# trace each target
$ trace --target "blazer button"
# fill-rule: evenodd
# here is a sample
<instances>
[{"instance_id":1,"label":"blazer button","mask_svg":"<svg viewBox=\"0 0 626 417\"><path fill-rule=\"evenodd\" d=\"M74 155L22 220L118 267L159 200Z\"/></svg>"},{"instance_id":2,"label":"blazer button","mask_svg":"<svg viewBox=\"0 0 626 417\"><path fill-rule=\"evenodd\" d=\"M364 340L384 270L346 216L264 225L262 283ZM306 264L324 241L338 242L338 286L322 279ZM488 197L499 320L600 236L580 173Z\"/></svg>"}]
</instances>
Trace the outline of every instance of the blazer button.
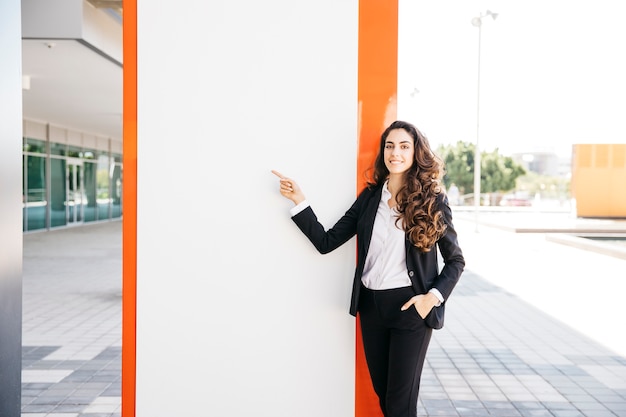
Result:
<instances>
[{"instance_id":1,"label":"blazer button","mask_svg":"<svg viewBox=\"0 0 626 417\"><path fill-rule=\"evenodd\" d=\"M413 277L414 276L414 272L413 271L409 271L409 277Z\"/></svg>"}]
</instances>

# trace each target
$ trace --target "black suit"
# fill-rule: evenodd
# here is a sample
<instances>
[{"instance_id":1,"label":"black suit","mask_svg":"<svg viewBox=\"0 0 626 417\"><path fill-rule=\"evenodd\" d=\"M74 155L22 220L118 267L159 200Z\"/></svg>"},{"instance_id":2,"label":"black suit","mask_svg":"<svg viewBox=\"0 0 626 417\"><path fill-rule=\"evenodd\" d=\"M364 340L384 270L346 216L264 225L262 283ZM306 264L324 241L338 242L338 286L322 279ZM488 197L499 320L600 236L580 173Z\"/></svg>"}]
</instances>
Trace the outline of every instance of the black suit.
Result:
<instances>
[{"instance_id":1,"label":"black suit","mask_svg":"<svg viewBox=\"0 0 626 417\"><path fill-rule=\"evenodd\" d=\"M445 234L436 242L444 261L444 267L439 271L437 249L433 248L428 252L421 252L405 238L407 273L413 286L395 290L371 291L362 286L361 279L371 239L378 206L381 200L382 186L364 189L346 213L327 231L319 221L310 206L291 218L321 253L329 253L357 235L357 264L354 277L350 313L355 316L360 315L365 353L374 387L379 397L383 412L387 417L416 416L419 382L427 348L433 328L441 328L443 324L445 303L433 309L425 319L421 319L414 308L401 313L399 307L416 294L424 294L435 287L447 301L461 274L465 264L462 252L458 244L457 235L452 223L452 215L445 194L440 194L437 201L447 227Z\"/></svg>"},{"instance_id":2,"label":"black suit","mask_svg":"<svg viewBox=\"0 0 626 417\"><path fill-rule=\"evenodd\" d=\"M382 191L382 185L371 189L366 188L342 218L327 232L319 222L310 206L294 216L293 220L314 245L320 253L324 254L332 251L346 242L356 234L357 238L357 264L354 278L352 296L350 308L350 314L356 316L361 285L361 278L372 234L376 214ZM439 205L443 212L447 230L444 236L437 242L445 263L441 273L438 272L437 251L433 248L430 252L422 253L406 239L405 245L407 252L407 270L415 291L419 294L424 294L433 287L440 291L444 299L448 299L464 268L464 259L457 240L457 235L452 223L452 214L447 202L447 198L444 194L440 194ZM441 327L434 324L435 328Z\"/></svg>"}]
</instances>

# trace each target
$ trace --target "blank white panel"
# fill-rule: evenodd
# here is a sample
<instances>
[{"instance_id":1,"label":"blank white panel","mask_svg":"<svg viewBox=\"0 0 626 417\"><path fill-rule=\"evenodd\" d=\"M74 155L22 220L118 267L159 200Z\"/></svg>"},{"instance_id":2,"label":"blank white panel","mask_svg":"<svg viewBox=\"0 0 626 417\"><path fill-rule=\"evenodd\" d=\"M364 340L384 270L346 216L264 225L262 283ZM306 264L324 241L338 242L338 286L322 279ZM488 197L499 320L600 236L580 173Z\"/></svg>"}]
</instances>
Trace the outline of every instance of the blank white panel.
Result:
<instances>
[{"instance_id":1,"label":"blank white panel","mask_svg":"<svg viewBox=\"0 0 626 417\"><path fill-rule=\"evenodd\" d=\"M174 7L162 1L140 2L138 6L138 110L137 385L136 408L138 417L193 416L344 417L354 415L354 349L355 323L348 310L355 259L355 240L328 255L320 256L288 217L292 203L280 196L272 168L297 179L324 224L329 228L355 200L356 167L358 2L318 1L314 2L231 0L188 1Z\"/></svg>"}]
</instances>

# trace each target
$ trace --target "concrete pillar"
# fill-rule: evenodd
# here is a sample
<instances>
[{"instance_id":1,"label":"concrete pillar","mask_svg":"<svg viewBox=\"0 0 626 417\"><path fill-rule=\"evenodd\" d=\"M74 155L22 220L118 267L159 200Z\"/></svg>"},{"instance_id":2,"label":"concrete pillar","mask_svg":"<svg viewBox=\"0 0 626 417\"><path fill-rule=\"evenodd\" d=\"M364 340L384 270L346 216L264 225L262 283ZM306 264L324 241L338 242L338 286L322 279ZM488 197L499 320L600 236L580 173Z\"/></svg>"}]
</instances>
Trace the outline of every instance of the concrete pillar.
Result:
<instances>
[{"instance_id":1,"label":"concrete pillar","mask_svg":"<svg viewBox=\"0 0 626 417\"><path fill-rule=\"evenodd\" d=\"M128 211L134 204L125 198L125 233L136 234L136 246L125 245L125 337L124 379L137 387L124 386L123 410L141 417L188 415L339 417L354 415L355 347L355 321L348 312L355 257L354 240L329 255L319 255L288 217L291 203L279 196L277 179L269 171L274 168L298 180L323 223L330 226L344 213L356 197L358 48L358 2L273 0L269 2L220 0L188 2L169 8L158 2L141 2L137 10L137 99L136 138L128 137L126 128L134 123L125 112L125 187L136 187L136 220ZM129 177L130 160L128 140L136 140L136 178ZM125 55L125 71L134 66ZM125 85L125 94L132 94L132 86Z\"/></svg>"},{"instance_id":2,"label":"concrete pillar","mask_svg":"<svg viewBox=\"0 0 626 417\"><path fill-rule=\"evenodd\" d=\"M3 0L0 4L0 232L0 417L19 417L21 404L21 358L22 270L22 194L21 189L22 167L22 99L21 56L21 13L19 0Z\"/></svg>"}]
</instances>

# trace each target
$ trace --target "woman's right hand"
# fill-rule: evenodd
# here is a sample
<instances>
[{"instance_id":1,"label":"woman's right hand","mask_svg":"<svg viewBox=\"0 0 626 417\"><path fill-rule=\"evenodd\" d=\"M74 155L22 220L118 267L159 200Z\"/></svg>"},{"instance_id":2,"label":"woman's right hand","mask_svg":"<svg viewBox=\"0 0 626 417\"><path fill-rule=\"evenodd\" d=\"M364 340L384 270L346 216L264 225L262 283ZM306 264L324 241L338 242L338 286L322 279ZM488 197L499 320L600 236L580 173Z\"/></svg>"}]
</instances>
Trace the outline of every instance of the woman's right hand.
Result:
<instances>
[{"instance_id":1,"label":"woman's right hand","mask_svg":"<svg viewBox=\"0 0 626 417\"><path fill-rule=\"evenodd\" d=\"M277 171L273 170L271 172L275 175L280 178L280 191L281 195L294 202L296 205L300 203L305 200L305 196L298 185L295 181L291 179L286 177Z\"/></svg>"}]
</instances>

